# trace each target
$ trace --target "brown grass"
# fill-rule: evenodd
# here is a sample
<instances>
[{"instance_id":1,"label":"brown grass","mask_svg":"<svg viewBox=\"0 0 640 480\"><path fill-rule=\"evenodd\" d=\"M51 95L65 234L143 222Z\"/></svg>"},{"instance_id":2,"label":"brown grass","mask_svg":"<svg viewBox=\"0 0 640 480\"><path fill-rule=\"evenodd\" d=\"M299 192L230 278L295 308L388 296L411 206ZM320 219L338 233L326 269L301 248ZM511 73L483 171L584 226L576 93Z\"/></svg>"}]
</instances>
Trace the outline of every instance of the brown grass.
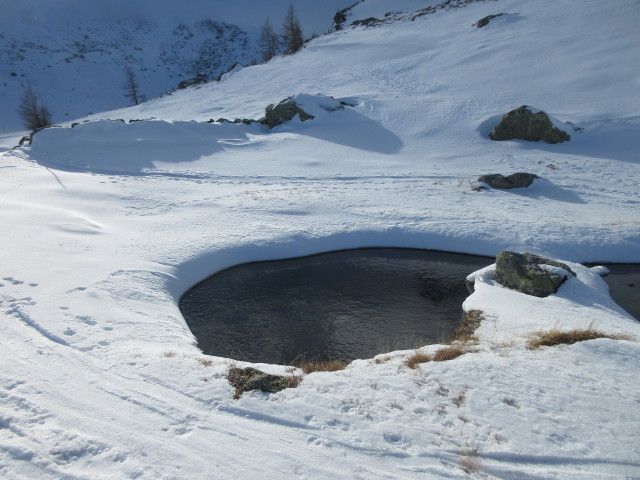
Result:
<instances>
[{"instance_id":1,"label":"brown grass","mask_svg":"<svg viewBox=\"0 0 640 480\"><path fill-rule=\"evenodd\" d=\"M484 319L483 312L480 310L475 309L463 313L460 321L460 325L453 331L448 340L448 343L459 342L467 343L473 341L477 341L477 338L473 335L476 330Z\"/></svg>"},{"instance_id":2,"label":"brown grass","mask_svg":"<svg viewBox=\"0 0 640 480\"><path fill-rule=\"evenodd\" d=\"M438 362L442 361L446 361L454 359L464 354L469 352L468 348L462 344L456 344L444 348L437 351L433 356L432 360Z\"/></svg>"},{"instance_id":3,"label":"brown grass","mask_svg":"<svg viewBox=\"0 0 640 480\"><path fill-rule=\"evenodd\" d=\"M168 358L173 358L177 355L175 351L169 350L168 351L164 351L162 354L163 357Z\"/></svg>"},{"instance_id":4,"label":"brown grass","mask_svg":"<svg viewBox=\"0 0 640 480\"><path fill-rule=\"evenodd\" d=\"M480 469L482 463L477 448L468 448L459 452L460 457L459 460L460 465L466 474L470 475L471 474L478 473Z\"/></svg>"},{"instance_id":5,"label":"brown grass","mask_svg":"<svg viewBox=\"0 0 640 480\"><path fill-rule=\"evenodd\" d=\"M297 366L306 374L314 372L331 372L343 370L347 367L348 363L340 360L330 360L328 361L304 361L300 362Z\"/></svg>"},{"instance_id":6,"label":"brown grass","mask_svg":"<svg viewBox=\"0 0 640 480\"><path fill-rule=\"evenodd\" d=\"M456 344L443 348L437 351L432 355L427 354L419 351L414 352L412 355L405 360L405 365L414 370L420 364L432 361L439 362L451 360L471 351L465 344L457 343Z\"/></svg>"},{"instance_id":7,"label":"brown grass","mask_svg":"<svg viewBox=\"0 0 640 480\"><path fill-rule=\"evenodd\" d=\"M544 332L537 332L532 335L528 342L528 348L533 350L543 346L553 346L563 344L573 344L578 342L602 338L606 338L616 340L633 340L632 336L624 334L609 334L593 329L591 325L587 328L581 329L576 329L568 331L561 331L557 328Z\"/></svg>"},{"instance_id":8,"label":"brown grass","mask_svg":"<svg viewBox=\"0 0 640 480\"><path fill-rule=\"evenodd\" d=\"M300 375L296 375L290 374L285 377L285 378L288 388L295 388L300 384L302 380L302 376Z\"/></svg>"},{"instance_id":9,"label":"brown grass","mask_svg":"<svg viewBox=\"0 0 640 480\"><path fill-rule=\"evenodd\" d=\"M465 386L459 393L458 395L452 398L452 401L456 407L459 407L465 402L466 398L466 393L467 387Z\"/></svg>"},{"instance_id":10,"label":"brown grass","mask_svg":"<svg viewBox=\"0 0 640 480\"><path fill-rule=\"evenodd\" d=\"M199 360L198 358L198 363L205 367L210 367L213 363L213 361L209 359L204 358L200 358Z\"/></svg>"},{"instance_id":11,"label":"brown grass","mask_svg":"<svg viewBox=\"0 0 640 480\"><path fill-rule=\"evenodd\" d=\"M409 368L413 369L417 368L419 364L428 362L432 360L431 356L425 353L417 351L409 357L405 362L405 363Z\"/></svg>"}]
</instances>

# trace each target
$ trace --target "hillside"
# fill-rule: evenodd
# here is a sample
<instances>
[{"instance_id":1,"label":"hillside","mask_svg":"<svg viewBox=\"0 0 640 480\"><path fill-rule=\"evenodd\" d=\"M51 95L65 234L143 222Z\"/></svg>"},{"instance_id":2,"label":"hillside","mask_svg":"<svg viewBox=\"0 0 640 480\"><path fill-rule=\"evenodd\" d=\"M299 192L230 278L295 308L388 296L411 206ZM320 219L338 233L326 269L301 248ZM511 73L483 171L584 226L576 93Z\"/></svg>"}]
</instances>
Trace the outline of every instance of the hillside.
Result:
<instances>
[{"instance_id":1,"label":"hillside","mask_svg":"<svg viewBox=\"0 0 640 480\"><path fill-rule=\"evenodd\" d=\"M151 98L176 89L181 82L203 74L213 80L236 64L247 65L262 61L257 41L263 23L268 16L278 32L290 0L275 0L268 2L237 1L203 0L190 1L187 8L173 0L161 0L153 2L153 8L145 1L112 0L108 2L73 0L46 2L39 0L1 0L0 5L0 133L23 129L16 110L26 82L30 81L43 102L52 110L54 123L71 120L87 114L129 105L124 95L125 68L132 68L143 96ZM317 1L301 0L299 17L303 30L308 36L323 33L331 27L334 12L348 2L344 0Z\"/></svg>"},{"instance_id":2,"label":"hillside","mask_svg":"<svg viewBox=\"0 0 640 480\"><path fill-rule=\"evenodd\" d=\"M313 40L299 53L233 71L218 81L188 88L135 106L74 117L39 132L17 149L18 135L0 135L0 217L5 232L0 243L0 399L0 477L11 479L385 478L628 479L640 476L638 456L640 323L613 301L598 269L577 262L640 262L640 131L638 2L492 0L363 0L346 11L344 28ZM493 256L505 249L539 254L564 262L575 272L555 294L540 299L504 287L494 280L495 264L470 274L476 289L463 304L465 311L481 311L482 321L461 357L406 366L413 354L435 355L445 344L388 352L352 362L344 371L304 374L300 385L275 394L249 391L236 400L227 376L231 367L248 364L201 353L177 306L182 294L201 279L236 264L359 247L410 247ZM491 141L487 135L505 113L524 104L545 111L572 136L568 142ZM534 349L527 347L537 331L601 330L613 337ZM314 118L303 121L300 116L271 129L259 122L267 106L293 96ZM530 187L507 190L477 187L480 174L526 172L539 176ZM246 30L263 22L240 9L219 20ZM255 364L269 373L292 374L288 366ZM310 2L298 2L300 16L315 15ZM173 17L158 7L155 21ZM480 29L477 21L499 13Z\"/></svg>"}]
</instances>

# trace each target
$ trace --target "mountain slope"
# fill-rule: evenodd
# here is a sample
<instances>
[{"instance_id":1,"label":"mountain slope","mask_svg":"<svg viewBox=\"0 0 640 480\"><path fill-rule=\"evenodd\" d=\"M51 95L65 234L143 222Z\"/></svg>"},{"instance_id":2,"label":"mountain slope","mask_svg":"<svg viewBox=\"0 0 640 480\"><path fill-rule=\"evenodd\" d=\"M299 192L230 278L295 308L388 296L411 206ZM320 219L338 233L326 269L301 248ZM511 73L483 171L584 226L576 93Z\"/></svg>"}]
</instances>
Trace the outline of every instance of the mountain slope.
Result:
<instances>
[{"instance_id":1,"label":"mountain slope","mask_svg":"<svg viewBox=\"0 0 640 480\"><path fill-rule=\"evenodd\" d=\"M0 77L0 112L0 132L22 129L16 109L25 84L30 80L41 99L53 110L55 123L70 120L90 113L127 105L122 85L125 79L124 69L129 66L134 72L142 93L148 98L176 89L181 81L201 75L214 79L237 63L248 65L261 60L257 42L262 24L269 15L274 26L278 30L289 1L277 0L266 3L244 1L232 3L218 0L192 0L187 7L174 0L156 1L151 9L148 2L115 0L110 2L70 0L55 3L32 0L17 2L2 0L0 4ZM321 33L330 28L335 10L345 4L345 0L318 2L300 1L300 20L306 34Z\"/></svg>"}]
</instances>

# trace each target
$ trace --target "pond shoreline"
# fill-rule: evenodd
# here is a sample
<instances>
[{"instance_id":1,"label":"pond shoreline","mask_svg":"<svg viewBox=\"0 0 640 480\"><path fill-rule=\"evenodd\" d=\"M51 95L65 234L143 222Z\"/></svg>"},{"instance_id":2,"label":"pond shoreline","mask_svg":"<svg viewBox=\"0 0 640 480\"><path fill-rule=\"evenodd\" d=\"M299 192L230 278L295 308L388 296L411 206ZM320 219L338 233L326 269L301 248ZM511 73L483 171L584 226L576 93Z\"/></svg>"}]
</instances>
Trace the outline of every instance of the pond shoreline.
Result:
<instances>
[{"instance_id":1,"label":"pond shoreline","mask_svg":"<svg viewBox=\"0 0 640 480\"><path fill-rule=\"evenodd\" d=\"M475 255L414 248L369 247L329 251L298 257L249 262L226 268L193 286L180 299L179 306L188 325L198 340L198 347L206 354L259 363L290 363L294 358L350 360L374 356L390 348L399 349L415 348L418 344L440 343L459 327L463 303L469 287L466 276L495 262L495 258ZM603 279L609 284L617 278L616 265L628 266L640 275L640 264L603 264L613 273ZM429 331L423 324L436 313L442 324ZM400 318L402 335L387 326L389 318ZM416 278L389 280L389 275L409 273ZM246 353L259 345L268 352L263 355ZM370 286L371 292L358 292L352 283ZM385 310L389 305L406 302L406 309ZM621 284L613 282L612 295L615 299ZM193 295L204 291L204 299L195 300ZM335 269L333 278L321 268ZM430 267L413 263L428 261L434 264ZM377 334L372 332L382 324L384 332ZM234 290L233 285L247 290L244 294ZM453 277L445 271L447 266L456 272ZM623 296L622 307L627 309L628 298ZM324 280L314 285L314 274ZM344 258L345 265L336 264L338 258ZM370 275L380 275L377 281L371 281ZM447 296L455 291L455 300L449 300ZM414 317L412 327L404 323ZM279 348L290 353L275 354ZM363 337L370 337L368 348ZM358 353L349 354L349 348ZM446 282L437 275L447 277ZM406 298L410 291L413 298ZM445 268L437 274L435 270Z\"/></svg>"}]
</instances>

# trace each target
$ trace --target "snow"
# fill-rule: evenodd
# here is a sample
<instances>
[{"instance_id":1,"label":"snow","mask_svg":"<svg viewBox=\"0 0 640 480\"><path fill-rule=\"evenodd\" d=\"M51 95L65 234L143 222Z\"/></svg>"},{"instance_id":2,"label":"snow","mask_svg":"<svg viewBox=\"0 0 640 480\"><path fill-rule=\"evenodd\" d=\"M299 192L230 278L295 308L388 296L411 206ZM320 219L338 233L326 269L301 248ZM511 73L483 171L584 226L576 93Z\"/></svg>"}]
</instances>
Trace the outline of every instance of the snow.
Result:
<instances>
[{"instance_id":1,"label":"snow","mask_svg":"<svg viewBox=\"0 0 640 480\"><path fill-rule=\"evenodd\" d=\"M0 0L0 108L3 112L0 132L10 132L22 126L17 107L27 81L31 83L39 101L50 109L54 122L62 122L95 112L128 105L130 100L124 96L125 67L131 68L140 87L138 94L151 98L176 89L181 82L204 74L214 79L237 63L248 65L261 59L257 43L262 26L268 15L275 30L279 30L291 0L271 0L263 2L252 0L190 0L188 5L175 0L154 0L153 5L147 0L58 0L52 3L41 0ZM336 10L343 7L344 0L297 0L295 6L305 38L325 32L331 28ZM217 31L212 21L225 28L223 32Z\"/></svg>"},{"instance_id":2,"label":"snow","mask_svg":"<svg viewBox=\"0 0 640 480\"><path fill-rule=\"evenodd\" d=\"M638 6L635 2L500 1L475 3L377 27L351 28L314 40L300 53L236 71L223 82L195 87L130 108L100 113L36 133L31 145L13 149L22 134L0 136L0 219L4 227L0 252L0 477L9 479L108 478L467 478L464 461L477 462L479 478L637 478L640 474L637 433L640 422L638 368L640 324L611 299L600 268L586 268L578 262L640 262L640 152ZM217 271L243 262L289 257L362 246L416 247L494 256L503 249L533 252L565 262L575 273L549 298L531 297L500 286L492 279L493 264L472 275L476 286L463 308L483 310L484 319L469 353L448 362L426 362L413 371L403 364L412 351L381 352L376 358L357 360L342 372L306 374L299 387L274 394L252 392L235 401L225 375L233 360L201 355L176 303L194 283ZM559 120L585 128L565 144L490 141L486 135L504 113L525 104L537 106ZM260 124L205 123L212 118L261 118L266 106L294 95L318 116L305 122L295 119L271 130ZM588 328L634 336L634 340L604 339L529 351L525 343L535 331ZM527 189L473 191L474 182L481 174L527 171L542 177ZM421 8L434 2L368 0L353 9L353 20L366 13ZM504 11L508 19L480 29L472 26L479 18ZM328 96L353 106L327 112ZM286 366L257 364L271 373L287 373ZM442 345L421 347L432 354Z\"/></svg>"}]
</instances>

